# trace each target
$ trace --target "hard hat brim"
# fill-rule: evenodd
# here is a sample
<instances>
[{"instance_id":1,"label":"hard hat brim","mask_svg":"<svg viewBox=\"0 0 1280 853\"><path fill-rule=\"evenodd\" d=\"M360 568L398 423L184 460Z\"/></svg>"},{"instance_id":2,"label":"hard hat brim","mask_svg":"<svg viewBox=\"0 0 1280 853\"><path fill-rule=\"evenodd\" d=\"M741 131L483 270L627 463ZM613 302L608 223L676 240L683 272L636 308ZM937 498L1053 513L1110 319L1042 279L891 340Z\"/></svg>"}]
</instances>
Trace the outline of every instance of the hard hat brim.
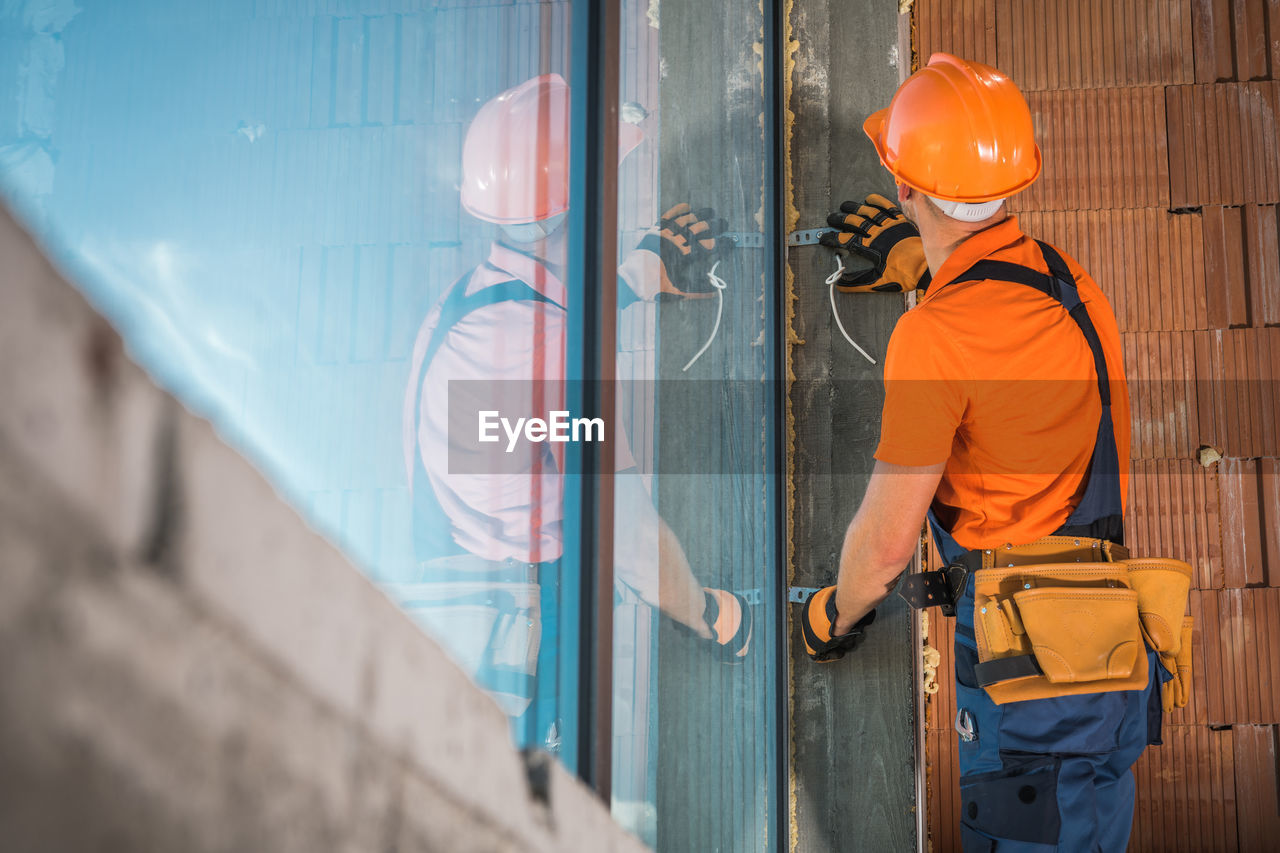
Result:
<instances>
[{"instance_id":1,"label":"hard hat brim","mask_svg":"<svg viewBox=\"0 0 1280 853\"><path fill-rule=\"evenodd\" d=\"M945 193L934 188L925 186L899 171L891 161L884 144L884 134L889 112L888 107L871 114L863 124L864 131L871 141L881 163L898 181L935 198L962 203L981 203L1010 197L1027 188L1037 180L1042 170L1042 155L1038 145L1033 143L1034 168L1030 175L1023 181L1012 187L995 193L967 196Z\"/></svg>"}]
</instances>

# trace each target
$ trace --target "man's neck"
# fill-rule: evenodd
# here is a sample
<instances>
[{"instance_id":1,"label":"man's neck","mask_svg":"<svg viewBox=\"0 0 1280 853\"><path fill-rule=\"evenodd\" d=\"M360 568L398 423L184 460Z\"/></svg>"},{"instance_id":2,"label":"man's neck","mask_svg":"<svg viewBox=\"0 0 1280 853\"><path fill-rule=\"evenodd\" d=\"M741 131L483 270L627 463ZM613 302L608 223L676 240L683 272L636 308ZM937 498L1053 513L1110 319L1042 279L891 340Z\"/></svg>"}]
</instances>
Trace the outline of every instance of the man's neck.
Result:
<instances>
[{"instance_id":1,"label":"man's neck","mask_svg":"<svg viewBox=\"0 0 1280 853\"><path fill-rule=\"evenodd\" d=\"M936 277L944 263L961 244L980 231L1004 221L1007 215L983 223L980 229L963 226L938 214L929 225L920 228L923 249L931 275Z\"/></svg>"},{"instance_id":2,"label":"man's neck","mask_svg":"<svg viewBox=\"0 0 1280 853\"><path fill-rule=\"evenodd\" d=\"M936 277L942 266L959 245L969 236L968 234L958 237L953 237L949 235L945 238L941 238L937 235L926 236L922 230L922 243L926 259L931 275ZM933 237L932 241L929 236Z\"/></svg>"}]
</instances>

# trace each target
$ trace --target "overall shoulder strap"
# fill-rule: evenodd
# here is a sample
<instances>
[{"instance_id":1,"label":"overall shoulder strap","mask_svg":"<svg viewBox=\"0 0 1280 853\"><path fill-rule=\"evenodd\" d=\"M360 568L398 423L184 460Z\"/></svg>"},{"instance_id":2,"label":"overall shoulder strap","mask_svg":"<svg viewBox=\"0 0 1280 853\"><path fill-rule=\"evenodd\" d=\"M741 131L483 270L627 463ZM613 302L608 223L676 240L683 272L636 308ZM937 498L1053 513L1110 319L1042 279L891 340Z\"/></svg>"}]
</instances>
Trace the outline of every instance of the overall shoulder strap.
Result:
<instances>
[{"instance_id":1,"label":"overall shoulder strap","mask_svg":"<svg viewBox=\"0 0 1280 853\"><path fill-rule=\"evenodd\" d=\"M1050 272L1046 274L1018 264L992 260L979 261L953 281L958 282L989 279L1017 283L1032 287L1059 303L1080 329L1093 355L1101 400L1104 407L1110 406L1110 385L1102 344L1095 328L1080 297L1072 274L1059 253L1047 243L1037 241Z\"/></svg>"},{"instance_id":2,"label":"overall shoulder strap","mask_svg":"<svg viewBox=\"0 0 1280 853\"><path fill-rule=\"evenodd\" d=\"M453 287L441 306L440 314L430 339L420 367L421 377L453 328L466 317L475 311L498 303L512 301L526 301L546 303L564 310L563 306L539 292L525 282L515 279L499 282L470 294L466 292L474 275L474 271Z\"/></svg>"},{"instance_id":3,"label":"overall shoulder strap","mask_svg":"<svg viewBox=\"0 0 1280 853\"><path fill-rule=\"evenodd\" d=\"M1099 336L1080 296L1073 276L1061 255L1048 243L1037 241L1049 272L1045 274L1017 264L990 260L980 261L954 280L965 281L986 279L1012 282L1032 287L1059 303L1079 328L1093 355L1098 388L1102 409L1084 492L1079 503L1056 533L1060 535L1076 535L1105 539L1122 544L1124 539L1119 463L1111 415L1111 392L1105 356Z\"/></svg>"},{"instance_id":4,"label":"overall shoulder strap","mask_svg":"<svg viewBox=\"0 0 1280 853\"><path fill-rule=\"evenodd\" d=\"M496 283L470 294L466 292L475 271L458 281L444 300L436 325L433 330L417 373L413 378L416 388L414 415L416 433L421 412L422 387L429 365L445 341L450 331L468 315L482 308L504 302L515 301L543 302L564 310L563 306L537 291L527 283L516 279L512 279Z\"/></svg>"}]
</instances>

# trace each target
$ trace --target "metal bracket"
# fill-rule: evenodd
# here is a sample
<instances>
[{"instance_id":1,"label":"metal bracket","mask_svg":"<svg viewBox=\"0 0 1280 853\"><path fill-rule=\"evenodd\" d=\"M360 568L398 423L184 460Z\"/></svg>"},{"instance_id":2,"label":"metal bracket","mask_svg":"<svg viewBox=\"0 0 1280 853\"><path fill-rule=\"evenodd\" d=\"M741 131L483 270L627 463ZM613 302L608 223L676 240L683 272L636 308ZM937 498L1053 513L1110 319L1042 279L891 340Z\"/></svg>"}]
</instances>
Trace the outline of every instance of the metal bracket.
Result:
<instances>
[{"instance_id":1,"label":"metal bracket","mask_svg":"<svg viewBox=\"0 0 1280 853\"><path fill-rule=\"evenodd\" d=\"M812 245L818 244L820 237L825 234L830 233L834 233L835 229L824 227L804 229L791 232L787 237L786 244L789 247Z\"/></svg>"},{"instance_id":2,"label":"metal bracket","mask_svg":"<svg viewBox=\"0 0 1280 853\"><path fill-rule=\"evenodd\" d=\"M788 588L788 602L801 603L807 600L810 595L818 591L820 587L803 587L797 586ZM764 591L760 588L733 590L736 594L741 596L749 605L758 606L764 604Z\"/></svg>"},{"instance_id":3,"label":"metal bracket","mask_svg":"<svg viewBox=\"0 0 1280 853\"><path fill-rule=\"evenodd\" d=\"M732 242L735 248L764 248L764 234L757 232L725 232L720 236Z\"/></svg>"},{"instance_id":4,"label":"metal bracket","mask_svg":"<svg viewBox=\"0 0 1280 853\"><path fill-rule=\"evenodd\" d=\"M794 603L804 603L810 596L822 588L816 587L808 587L794 586L789 588L788 593L788 601Z\"/></svg>"}]
</instances>

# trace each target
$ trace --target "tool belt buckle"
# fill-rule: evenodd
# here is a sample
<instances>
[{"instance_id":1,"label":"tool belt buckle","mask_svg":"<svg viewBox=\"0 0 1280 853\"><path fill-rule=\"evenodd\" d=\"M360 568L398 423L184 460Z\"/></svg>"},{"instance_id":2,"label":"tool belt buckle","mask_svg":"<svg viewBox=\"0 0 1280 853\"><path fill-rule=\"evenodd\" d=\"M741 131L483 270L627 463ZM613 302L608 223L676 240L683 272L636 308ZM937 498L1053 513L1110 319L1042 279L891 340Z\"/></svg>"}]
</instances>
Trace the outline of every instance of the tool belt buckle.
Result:
<instances>
[{"instance_id":1,"label":"tool belt buckle","mask_svg":"<svg viewBox=\"0 0 1280 853\"><path fill-rule=\"evenodd\" d=\"M970 572L968 566L960 562L954 562L945 568L949 598L940 608L944 616L952 617L956 616L956 607L965 590Z\"/></svg>"},{"instance_id":2,"label":"tool belt buckle","mask_svg":"<svg viewBox=\"0 0 1280 853\"><path fill-rule=\"evenodd\" d=\"M964 592L970 571L962 561L955 561L940 570L906 574L899 594L910 606L916 609L938 606L944 616L952 617L956 616L956 606Z\"/></svg>"}]
</instances>

